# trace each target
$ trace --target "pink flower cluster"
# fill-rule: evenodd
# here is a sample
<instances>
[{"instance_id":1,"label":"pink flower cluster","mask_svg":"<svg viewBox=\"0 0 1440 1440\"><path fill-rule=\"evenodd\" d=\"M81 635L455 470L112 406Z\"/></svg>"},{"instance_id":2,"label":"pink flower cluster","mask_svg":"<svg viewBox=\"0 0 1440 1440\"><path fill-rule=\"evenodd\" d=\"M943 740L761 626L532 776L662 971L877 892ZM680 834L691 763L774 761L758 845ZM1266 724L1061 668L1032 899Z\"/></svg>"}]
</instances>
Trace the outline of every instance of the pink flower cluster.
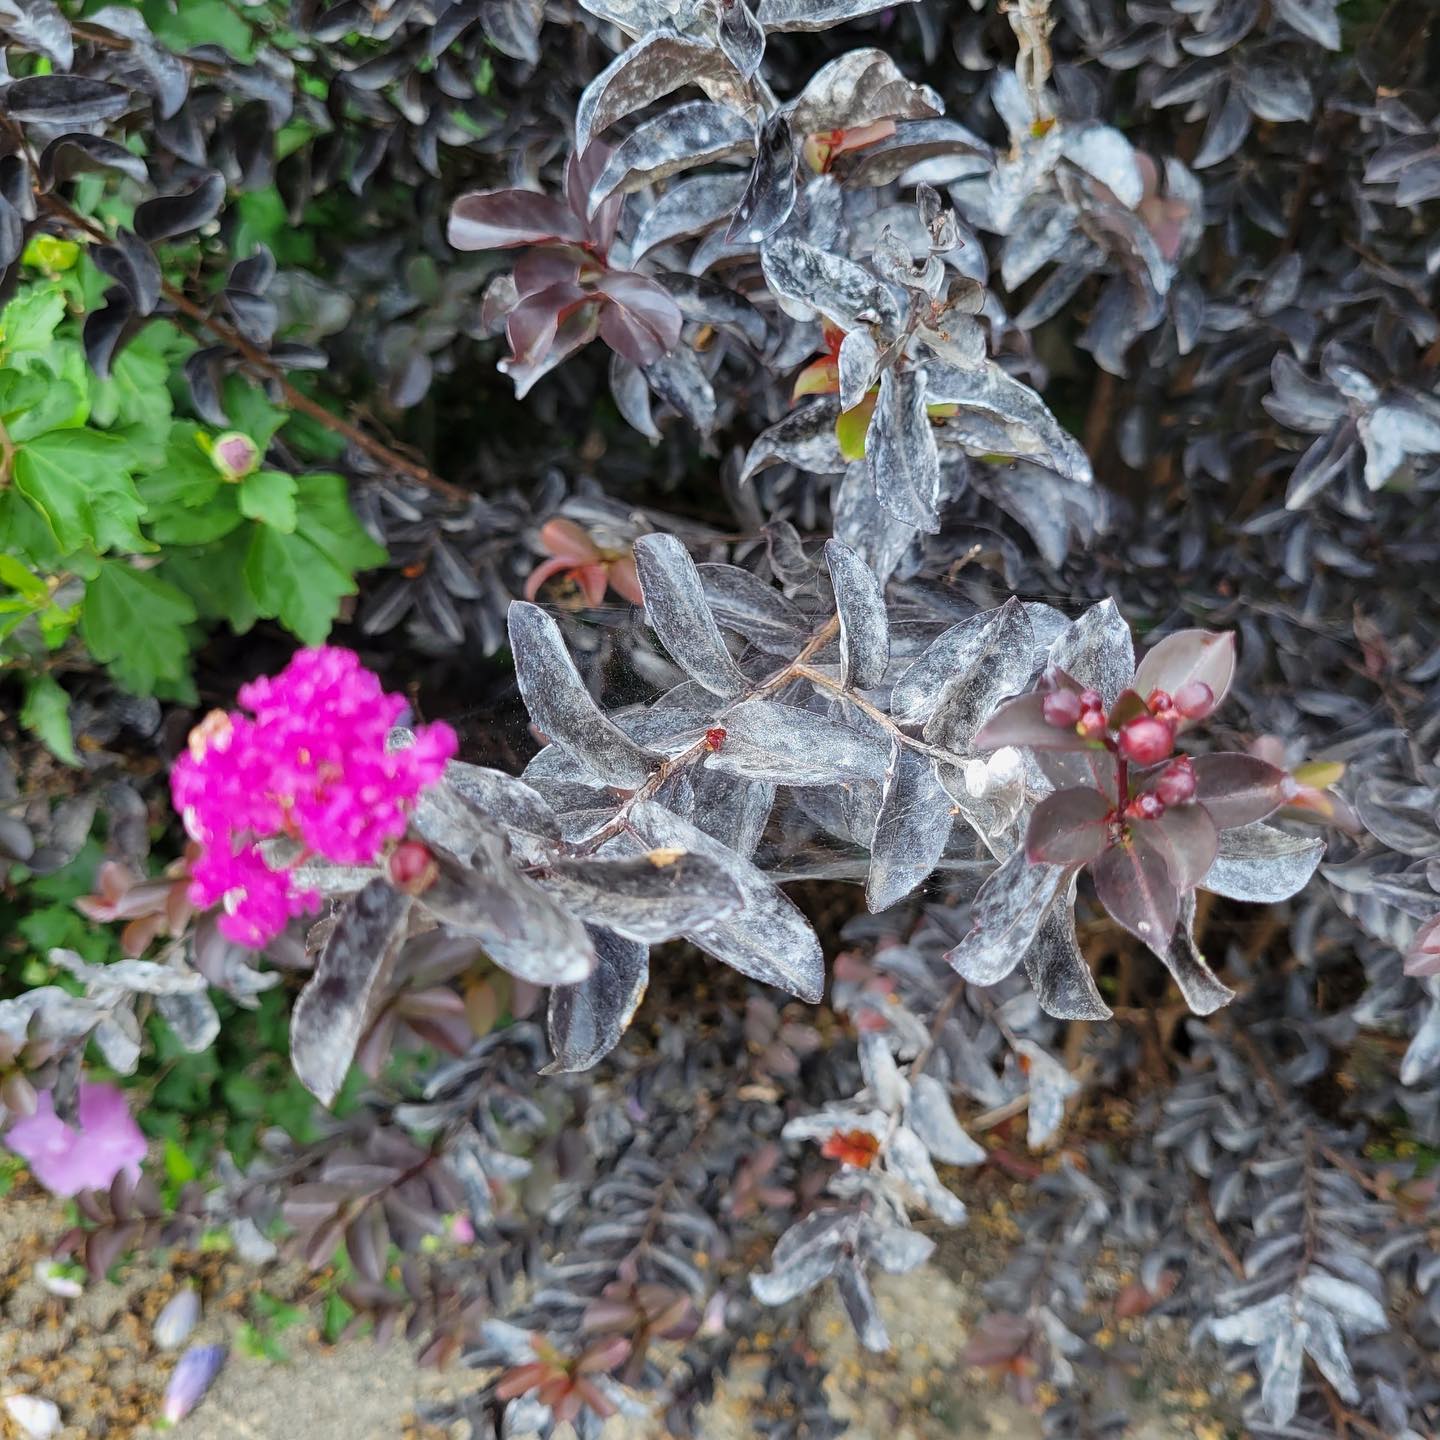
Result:
<instances>
[{"instance_id":1,"label":"pink flower cluster","mask_svg":"<svg viewBox=\"0 0 1440 1440\"><path fill-rule=\"evenodd\" d=\"M240 690L238 700L252 715L214 711L191 732L188 752L172 769L172 796L189 834L203 849L192 869L191 900L198 908L223 903L220 931L238 943L257 949L281 931L289 918L317 907L318 894L295 889L288 871L270 869L257 847L259 841L282 836L298 842L307 856L317 854L340 864L368 864L405 831L407 813L422 790L437 780L458 746L453 730L442 722L420 727L411 746L387 753L386 736L407 706L404 697L385 693L377 676L362 667L355 653L334 646L299 651L279 675L254 681Z\"/></svg>"}]
</instances>

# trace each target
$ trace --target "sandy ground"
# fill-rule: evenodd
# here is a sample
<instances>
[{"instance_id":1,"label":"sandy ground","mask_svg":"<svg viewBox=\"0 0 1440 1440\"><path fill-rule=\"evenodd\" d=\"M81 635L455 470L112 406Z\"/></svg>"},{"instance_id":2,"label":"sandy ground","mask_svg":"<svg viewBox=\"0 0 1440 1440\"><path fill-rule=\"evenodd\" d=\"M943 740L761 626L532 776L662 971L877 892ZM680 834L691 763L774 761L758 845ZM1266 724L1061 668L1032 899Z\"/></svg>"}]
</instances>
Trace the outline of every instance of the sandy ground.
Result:
<instances>
[{"instance_id":1,"label":"sandy ground","mask_svg":"<svg viewBox=\"0 0 1440 1440\"><path fill-rule=\"evenodd\" d=\"M378 1348L366 1339L327 1347L313 1325L303 1322L280 1336L288 1363L244 1354L234 1341L258 1290L304 1304L309 1281L296 1267L274 1266L262 1276L221 1255L179 1256L170 1270L144 1260L121 1265L116 1283L90 1284L79 1299L61 1300L47 1294L33 1272L65 1227L63 1209L31 1186L0 1200L0 1395L25 1390L57 1402L65 1423L58 1440L156 1440L163 1431L152 1426L174 1358L154 1348L150 1322L180 1282L198 1284L206 1298L204 1319L193 1340L231 1344L231 1357L203 1404L172 1433L180 1440L453 1440L444 1429L415 1420L418 1407L480 1384L482 1378L460 1369L443 1375L419 1369L403 1343ZM888 1357L863 1356L833 1299L825 1299L809 1317L809 1340L827 1374L825 1389L833 1412L850 1422L853 1440L1043 1439L1038 1418L957 1358L981 1309L977 1282L995 1269L1006 1243L1006 1220L983 1216L941 1245L933 1263L907 1277L880 1277L876 1291L895 1347ZM1147 1395L1130 1433L1138 1440L1220 1440L1236 1432L1215 1417L1233 1412L1233 1399L1220 1379L1196 1372L1180 1335L1150 1326L1138 1361L1124 1370L1125 1399ZM704 1440L752 1440L763 1403L761 1391L772 1336L755 1334L699 1423ZM662 1440L660 1425L615 1420L605 1440ZM19 1432L0 1415L0 1437L17 1440Z\"/></svg>"}]
</instances>

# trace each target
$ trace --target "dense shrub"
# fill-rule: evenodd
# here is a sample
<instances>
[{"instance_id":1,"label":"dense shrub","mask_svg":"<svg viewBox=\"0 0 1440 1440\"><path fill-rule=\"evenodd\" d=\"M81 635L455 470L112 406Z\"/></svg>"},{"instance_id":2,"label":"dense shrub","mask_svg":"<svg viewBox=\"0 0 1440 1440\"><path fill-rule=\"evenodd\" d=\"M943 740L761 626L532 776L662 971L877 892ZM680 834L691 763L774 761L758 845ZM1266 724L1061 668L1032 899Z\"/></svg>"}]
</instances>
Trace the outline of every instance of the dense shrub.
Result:
<instances>
[{"instance_id":1,"label":"dense shrub","mask_svg":"<svg viewBox=\"0 0 1440 1440\"><path fill-rule=\"evenodd\" d=\"M227 1232L256 1261L286 1244L319 1268L344 1249L344 1314L495 1374L462 1408L477 1435L523 1433L655 1408L683 1435L761 1313L794 1336L806 1297L831 1280L866 1349L889 1348L870 1277L915 1270L997 1169L1026 1182L1020 1233L965 1358L1012 1381L1058 1436L1117 1433L1125 1357L1105 1347L1087 1278L1102 1247L1123 1247L1138 1276L1114 1311L1177 1317L1259 1382L1243 1423L1256 1436L1428 1435L1438 1428L1440 1052L1440 663L1431 520L1440 473L1437 43L1424 8L1296 0L1169 3L591 0L583 11L518 0L139 5L0 0L0 583L7 719L0 823L14 936L0 991L0 1098L17 1155L113 1131L114 1183L82 1190L66 1246L100 1275L127 1249ZM776 1347L766 1434L837 1434L802 1350ZM152 1096L142 1118L165 1163L139 1181L111 1080ZM91 1165L35 1163L56 1190L91 1184ZM219 1363L197 1351L184 1410ZM1093 1123L1099 1100L1124 1107L1123 1128Z\"/></svg>"}]
</instances>

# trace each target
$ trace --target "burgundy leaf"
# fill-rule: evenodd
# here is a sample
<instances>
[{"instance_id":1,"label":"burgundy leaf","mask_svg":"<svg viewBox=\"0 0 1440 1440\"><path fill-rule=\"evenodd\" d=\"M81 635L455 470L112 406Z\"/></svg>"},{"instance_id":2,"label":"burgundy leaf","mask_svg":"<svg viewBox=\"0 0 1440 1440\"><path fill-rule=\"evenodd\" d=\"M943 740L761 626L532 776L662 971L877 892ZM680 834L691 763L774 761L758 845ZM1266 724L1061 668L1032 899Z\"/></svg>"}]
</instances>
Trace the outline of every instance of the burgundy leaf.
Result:
<instances>
[{"instance_id":1,"label":"burgundy leaf","mask_svg":"<svg viewBox=\"0 0 1440 1440\"><path fill-rule=\"evenodd\" d=\"M1132 825L1125 840L1107 849L1094 864L1091 871L1099 898L1111 916L1148 946L1164 949L1174 930L1179 911L1179 891L1170 876L1165 854L1150 841L1144 825Z\"/></svg>"},{"instance_id":2,"label":"burgundy leaf","mask_svg":"<svg viewBox=\"0 0 1440 1440\"><path fill-rule=\"evenodd\" d=\"M525 297L507 316L506 331L514 361L524 364L532 364L545 356L554 340L561 320L595 297L575 284L562 282Z\"/></svg>"},{"instance_id":3,"label":"burgundy leaf","mask_svg":"<svg viewBox=\"0 0 1440 1440\"><path fill-rule=\"evenodd\" d=\"M498 367L512 379L517 398L523 398L538 380L596 337L598 333L598 305L582 305L573 309L559 325L548 351L530 360L513 359L501 361Z\"/></svg>"},{"instance_id":4,"label":"burgundy leaf","mask_svg":"<svg viewBox=\"0 0 1440 1440\"><path fill-rule=\"evenodd\" d=\"M1417 977L1440 975L1440 913L1429 918L1416 934L1405 954L1404 968L1406 974Z\"/></svg>"},{"instance_id":5,"label":"burgundy leaf","mask_svg":"<svg viewBox=\"0 0 1440 1440\"><path fill-rule=\"evenodd\" d=\"M1045 694L1033 691L1002 704L976 734L972 743L975 750L987 750L1007 746L1018 746L1034 750L1083 751L1102 748L1080 737L1073 727L1052 725L1043 717Z\"/></svg>"},{"instance_id":6,"label":"burgundy leaf","mask_svg":"<svg viewBox=\"0 0 1440 1440\"><path fill-rule=\"evenodd\" d=\"M1263 819L1285 802L1288 777L1283 770L1256 757L1236 752L1199 756L1191 761L1196 779L1196 799L1204 806L1219 829L1229 829Z\"/></svg>"},{"instance_id":7,"label":"burgundy leaf","mask_svg":"<svg viewBox=\"0 0 1440 1440\"><path fill-rule=\"evenodd\" d=\"M1171 878L1178 890L1187 891L1196 886L1208 871L1217 854L1219 836L1216 822L1203 806L1195 803L1169 807L1158 820L1136 822L1136 826L1164 857Z\"/></svg>"},{"instance_id":8,"label":"burgundy leaf","mask_svg":"<svg viewBox=\"0 0 1440 1440\"><path fill-rule=\"evenodd\" d=\"M597 289L615 303L604 308L600 322L600 335L610 347L637 365L649 365L673 349L678 342L683 319L679 308L666 290L648 278L627 271L606 271L597 283Z\"/></svg>"},{"instance_id":9,"label":"burgundy leaf","mask_svg":"<svg viewBox=\"0 0 1440 1440\"><path fill-rule=\"evenodd\" d=\"M522 299L555 285L563 283L576 284L586 257L583 251L573 247L541 246L527 251L517 262L511 274L516 293Z\"/></svg>"},{"instance_id":10,"label":"burgundy leaf","mask_svg":"<svg viewBox=\"0 0 1440 1440\"><path fill-rule=\"evenodd\" d=\"M572 209L555 198L536 192L513 189L473 192L459 197L452 210L447 233L450 244L458 250L490 250L511 248L559 239L580 243L588 238L586 230Z\"/></svg>"},{"instance_id":11,"label":"burgundy leaf","mask_svg":"<svg viewBox=\"0 0 1440 1440\"><path fill-rule=\"evenodd\" d=\"M1196 630L1181 631L1168 636L1148 652L1137 668L1132 688L1144 698L1158 689L1174 697L1187 684L1198 682L1208 685L1213 697L1208 708L1212 711L1219 706L1230 686L1235 668L1235 641L1233 633ZM1204 716L1200 714L1181 719L1178 726L1183 730Z\"/></svg>"},{"instance_id":12,"label":"burgundy leaf","mask_svg":"<svg viewBox=\"0 0 1440 1440\"><path fill-rule=\"evenodd\" d=\"M612 147L602 141L591 142L582 155L572 153L566 165L565 180L566 201L571 211L583 227L588 240L602 255L607 253L615 235L624 203L624 195L612 195L587 220L586 213L590 192L611 157Z\"/></svg>"},{"instance_id":13,"label":"burgundy leaf","mask_svg":"<svg viewBox=\"0 0 1440 1440\"><path fill-rule=\"evenodd\" d=\"M1086 864L1100 855L1106 847L1109 836L1108 818L1111 812L1111 802L1098 791L1087 788L1072 788L1055 792L1038 805L1031 818L1026 837L1026 852L1030 860L1062 865Z\"/></svg>"}]
</instances>

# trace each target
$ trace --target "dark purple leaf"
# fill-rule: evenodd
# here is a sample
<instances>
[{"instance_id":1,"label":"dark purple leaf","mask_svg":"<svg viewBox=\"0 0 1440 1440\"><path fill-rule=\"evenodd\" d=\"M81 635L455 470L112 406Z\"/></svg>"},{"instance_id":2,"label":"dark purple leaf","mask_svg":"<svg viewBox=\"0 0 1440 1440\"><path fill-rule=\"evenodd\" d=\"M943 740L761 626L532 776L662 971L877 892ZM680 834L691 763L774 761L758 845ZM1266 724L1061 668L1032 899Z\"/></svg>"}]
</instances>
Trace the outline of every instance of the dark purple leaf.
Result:
<instances>
[{"instance_id":1,"label":"dark purple leaf","mask_svg":"<svg viewBox=\"0 0 1440 1440\"><path fill-rule=\"evenodd\" d=\"M161 292L162 278L159 264L149 246L129 230L120 229L113 244L96 247L91 251L91 257L99 269L122 286L137 313L142 316L149 316L158 304Z\"/></svg>"},{"instance_id":2,"label":"dark purple leaf","mask_svg":"<svg viewBox=\"0 0 1440 1440\"><path fill-rule=\"evenodd\" d=\"M1168 871L1177 889L1183 893L1197 885L1210 868L1218 849L1218 830L1215 821L1203 806L1193 803L1171 806L1157 821L1136 821L1135 828L1143 830L1145 839L1164 855Z\"/></svg>"},{"instance_id":3,"label":"dark purple leaf","mask_svg":"<svg viewBox=\"0 0 1440 1440\"><path fill-rule=\"evenodd\" d=\"M212 172L199 181L189 193L157 197L142 203L135 210L133 228L140 239L150 244L187 235L209 223L218 214L227 192L224 177L217 172Z\"/></svg>"},{"instance_id":4,"label":"dark purple leaf","mask_svg":"<svg viewBox=\"0 0 1440 1440\"><path fill-rule=\"evenodd\" d=\"M1109 844L1112 801L1096 790L1085 788L1058 790L1041 801L1032 814L1026 834L1025 851L1030 860L1056 865L1084 865L1099 856Z\"/></svg>"},{"instance_id":5,"label":"dark purple leaf","mask_svg":"<svg viewBox=\"0 0 1440 1440\"><path fill-rule=\"evenodd\" d=\"M681 310L667 290L655 281L632 272L611 270L603 273L595 287L613 302L602 311L600 319L600 337L625 358L640 366L648 366L676 347L679 340L683 321Z\"/></svg>"},{"instance_id":6,"label":"dark purple leaf","mask_svg":"<svg viewBox=\"0 0 1440 1440\"><path fill-rule=\"evenodd\" d=\"M1198 756L1191 761L1196 780L1196 800L1205 806L1218 829L1228 829L1264 819L1284 803L1289 782L1286 772L1256 757L1236 752Z\"/></svg>"},{"instance_id":7,"label":"dark purple leaf","mask_svg":"<svg viewBox=\"0 0 1440 1440\"><path fill-rule=\"evenodd\" d=\"M132 107L130 92L121 86L87 77L67 74L29 76L11 81L0 100L12 120L55 128L89 126L119 117Z\"/></svg>"},{"instance_id":8,"label":"dark purple leaf","mask_svg":"<svg viewBox=\"0 0 1440 1440\"><path fill-rule=\"evenodd\" d=\"M1072 751L1101 750L1100 744L1080 738L1073 726L1053 726L1044 716L1045 694L1033 692L1002 704L974 736L972 747L981 751L1013 746L1035 750Z\"/></svg>"},{"instance_id":9,"label":"dark purple leaf","mask_svg":"<svg viewBox=\"0 0 1440 1440\"><path fill-rule=\"evenodd\" d=\"M1170 876L1165 854L1149 841L1143 826L1131 825L1125 840L1108 848L1090 869L1098 897L1111 916L1149 947L1163 953L1175 929L1180 899L1179 890Z\"/></svg>"},{"instance_id":10,"label":"dark purple leaf","mask_svg":"<svg viewBox=\"0 0 1440 1440\"><path fill-rule=\"evenodd\" d=\"M458 250L494 250L558 240L578 243L586 240L586 232L580 220L566 204L552 197L531 191L507 189L472 193L459 197L452 209L447 231L450 244Z\"/></svg>"},{"instance_id":11,"label":"dark purple leaf","mask_svg":"<svg viewBox=\"0 0 1440 1440\"><path fill-rule=\"evenodd\" d=\"M1221 704L1232 682L1236 661L1234 632L1215 632L1203 630L1186 630L1167 636L1145 655L1135 672L1131 688L1145 699L1158 689L1175 698L1186 684L1203 683L1209 687L1212 697L1209 710L1181 721L1179 729L1186 729Z\"/></svg>"}]
</instances>

